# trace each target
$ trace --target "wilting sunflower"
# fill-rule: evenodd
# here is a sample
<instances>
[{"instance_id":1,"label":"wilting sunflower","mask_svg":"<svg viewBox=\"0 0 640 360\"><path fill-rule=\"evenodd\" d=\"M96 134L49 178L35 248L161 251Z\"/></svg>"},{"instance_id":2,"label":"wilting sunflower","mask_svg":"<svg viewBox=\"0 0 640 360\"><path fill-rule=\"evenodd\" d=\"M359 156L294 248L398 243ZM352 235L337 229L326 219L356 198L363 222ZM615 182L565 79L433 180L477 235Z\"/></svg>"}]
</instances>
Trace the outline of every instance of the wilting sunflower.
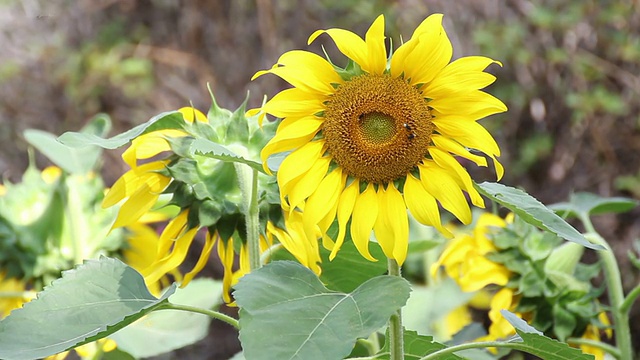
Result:
<instances>
[{"instance_id":1,"label":"wilting sunflower","mask_svg":"<svg viewBox=\"0 0 640 360\"><path fill-rule=\"evenodd\" d=\"M309 37L309 44L323 33L328 34L343 54L351 60L344 70L314 53L298 50L285 53L271 69L257 72L253 79L267 73L276 74L294 87L284 90L251 114L261 111L283 119L274 138L264 148L261 155L267 171L267 159L273 154L290 151L277 170L283 208L290 211L304 203L304 230L311 235L317 226L324 235L334 219L338 220L339 232L331 245L333 258L342 244L348 225L355 245L364 257L373 260L367 246L372 229L386 256L402 263L406 257L408 238L407 208L419 222L437 228L446 235L451 235L441 225L438 203L464 223L471 222L471 213L464 194L466 192L475 206L484 207L483 200L473 186L470 176L455 156L470 160L480 166L487 166L486 158L469 151L473 148L493 159L498 177L503 175L503 167L494 159L501 153L493 137L476 121L487 116L506 111L506 106L498 99L480 90L494 82L496 77L483 71L496 60L479 56L464 57L452 62L452 46L442 25L442 14L434 14L422 22L408 40L388 55L385 46L384 17L379 15L362 39L354 33L341 29L318 30Z\"/></svg>"}]
</instances>

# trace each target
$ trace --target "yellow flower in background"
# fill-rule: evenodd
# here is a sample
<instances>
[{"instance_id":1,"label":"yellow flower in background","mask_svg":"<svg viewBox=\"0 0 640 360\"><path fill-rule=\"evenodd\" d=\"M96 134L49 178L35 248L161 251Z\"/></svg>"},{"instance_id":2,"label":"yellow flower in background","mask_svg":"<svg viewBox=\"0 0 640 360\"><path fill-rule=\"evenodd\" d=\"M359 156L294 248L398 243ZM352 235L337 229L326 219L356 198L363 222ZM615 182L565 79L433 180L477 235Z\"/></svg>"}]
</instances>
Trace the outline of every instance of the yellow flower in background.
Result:
<instances>
[{"instance_id":1,"label":"yellow flower in background","mask_svg":"<svg viewBox=\"0 0 640 360\"><path fill-rule=\"evenodd\" d=\"M267 222L267 236L272 243L272 237L276 237L278 241L282 244L284 248L296 258L300 263L319 275L321 271L320 265L321 261L317 239L315 236L311 238L307 237L303 227L302 218L302 213L298 211L294 211L290 213L284 212L286 230L278 228L271 222Z\"/></svg>"},{"instance_id":2,"label":"yellow flower in background","mask_svg":"<svg viewBox=\"0 0 640 360\"><path fill-rule=\"evenodd\" d=\"M508 283L511 273L504 265L493 262L486 258L486 254L497 251L494 245L487 236L492 227L506 227L506 221L498 216L488 213L483 213L478 219L472 235L462 234L453 239L447 246L436 263L431 266L432 277L436 275L440 267L444 267L446 274L457 282L463 291L468 292L479 290L491 284L504 286Z\"/></svg>"},{"instance_id":3,"label":"yellow flower in background","mask_svg":"<svg viewBox=\"0 0 640 360\"><path fill-rule=\"evenodd\" d=\"M442 25L442 14L434 14L423 21L410 38L389 56L385 48L384 17L378 16L363 39L350 31L339 29L320 30L311 35L309 43L325 32L332 38L339 50L354 63L346 69L339 69L318 55L305 51L296 50L285 53L271 69L257 72L254 78L270 72L294 86L277 94L260 109L251 110L248 114L267 113L283 119L275 136L263 149L261 155L266 170L267 159L273 154L290 151L276 172L284 210L290 212L303 207L303 225L308 238L326 233L334 218L338 220L339 234L334 238L322 241L333 259L343 242L348 226L355 245L364 258L375 260L369 253L368 243L372 230L386 255L402 264L406 257L408 244L408 209L419 222L438 228L445 235L451 235L441 224L438 203L464 223L471 222L471 212L464 194L466 192L475 206L484 207L483 200L473 186L470 176L457 160L456 156L470 160L480 166L487 166L486 158L471 153L467 148L475 149L493 158L498 178L503 176L503 168L495 159L501 153L494 139L476 120L505 111L507 107L498 99L480 90L494 82L496 77L483 71L495 60L479 56L465 57L451 62L452 46Z\"/></svg>"},{"instance_id":4,"label":"yellow flower in background","mask_svg":"<svg viewBox=\"0 0 640 360\"><path fill-rule=\"evenodd\" d=\"M25 296L26 289L24 283L15 278L7 278L6 274L0 273L0 319L1 319L9 315L12 310L19 308L25 303L31 300L31 298Z\"/></svg>"},{"instance_id":5,"label":"yellow flower in background","mask_svg":"<svg viewBox=\"0 0 640 360\"><path fill-rule=\"evenodd\" d=\"M514 293L514 290L509 288L502 288L492 298L490 305L490 309L488 314L492 324L489 327L489 333L483 337L476 340L479 341L490 341L507 338L515 334L515 331L513 327L503 316L500 311L503 310L514 311L518 303L517 297ZM521 313L515 313L518 317L522 317Z\"/></svg>"},{"instance_id":6,"label":"yellow flower in background","mask_svg":"<svg viewBox=\"0 0 640 360\"><path fill-rule=\"evenodd\" d=\"M582 338L590 340L601 341L601 332L599 328L593 325L589 324L586 329L582 337ZM579 345L582 352L593 355L595 356L595 360L605 360L605 353L602 349L595 347L587 345ZM598 319L604 326L609 326L611 325L606 312L602 312L598 315ZM607 328L604 332L605 336L610 339L613 335L613 332L611 328Z\"/></svg>"}]
</instances>

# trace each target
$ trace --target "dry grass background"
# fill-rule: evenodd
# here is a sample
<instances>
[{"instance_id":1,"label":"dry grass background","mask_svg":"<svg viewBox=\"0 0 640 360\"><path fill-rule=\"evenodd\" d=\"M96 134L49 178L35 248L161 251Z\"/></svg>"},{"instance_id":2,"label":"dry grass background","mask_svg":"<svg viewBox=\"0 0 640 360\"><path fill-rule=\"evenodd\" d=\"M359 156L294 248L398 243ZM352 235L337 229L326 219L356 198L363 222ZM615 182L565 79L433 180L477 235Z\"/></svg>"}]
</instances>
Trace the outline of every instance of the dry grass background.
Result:
<instances>
[{"instance_id":1,"label":"dry grass background","mask_svg":"<svg viewBox=\"0 0 640 360\"><path fill-rule=\"evenodd\" d=\"M504 66L490 68L500 79L488 90L507 102L509 112L483 121L501 145L506 172L504 183L521 186L545 203L564 201L573 191L589 191L605 196L623 195L640 199L640 1L632 0L616 1L543 1L405 0L389 1L321 0L222 0L218 1L124 0L85 0L72 1L0 0L0 172L3 177L17 181L27 164L26 145L21 132L30 127L57 133L78 130L93 115L101 111L110 115L114 123L113 134L139 124L159 112L176 109L191 103L203 110L210 104L206 87L209 83L222 107L237 108L250 91L250 105L258 106L264 94L273 95L287 84L272 76L249 82L255 71L270 67L283 52L292 49L308 49L319 52L324 44L334 60L339 58L328 37L307 47L306 39L316 28L347 27L362 36L377 14L386 14L387 34L397 43L401 35L407 38L422 19L434 12L445 13L445 27L454 45L454 57L479 54L499 59ZM598 217L596 225L613 242L620 259L625 259L634 239L640 238L640 210L628 214ZM212 340L163 358L179 358L189 353L197 358L224 358L238 349L234 334L219 335L225 329L213 328ZM105 153L104 177L109 184L126 170L116 150ZM638 272L623 260L624 287L629 288L638 283ZM640 344L640 325L633 325L635 342ZM478 171L475 176L489 178L486 172ZM46 165L46 159L38 158L39 165ZM632 312L637 321L638 307Z\"/></svg>"}]
</instances>

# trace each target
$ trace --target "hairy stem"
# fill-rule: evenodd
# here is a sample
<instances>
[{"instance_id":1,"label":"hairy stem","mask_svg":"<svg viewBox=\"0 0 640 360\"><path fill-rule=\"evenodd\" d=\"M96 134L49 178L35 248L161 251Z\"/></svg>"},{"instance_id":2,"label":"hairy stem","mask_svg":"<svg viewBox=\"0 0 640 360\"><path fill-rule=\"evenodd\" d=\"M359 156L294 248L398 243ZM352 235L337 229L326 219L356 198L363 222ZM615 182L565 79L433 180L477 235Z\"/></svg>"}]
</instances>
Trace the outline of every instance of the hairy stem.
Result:
<instances>
[{"instance_id":1,"label":"hairy stem","mask_svg":"<svg viewBox=\"0 0 640 360\"><path fill-rule=\"evenodd\" d=\"M390 317L388 326L389 330L389 338L390 360L404 360L404 342L401 309ZM401 277L401 271L399 266L395 259L388 259L388 275Z\"/></svg>"}]
</instances>

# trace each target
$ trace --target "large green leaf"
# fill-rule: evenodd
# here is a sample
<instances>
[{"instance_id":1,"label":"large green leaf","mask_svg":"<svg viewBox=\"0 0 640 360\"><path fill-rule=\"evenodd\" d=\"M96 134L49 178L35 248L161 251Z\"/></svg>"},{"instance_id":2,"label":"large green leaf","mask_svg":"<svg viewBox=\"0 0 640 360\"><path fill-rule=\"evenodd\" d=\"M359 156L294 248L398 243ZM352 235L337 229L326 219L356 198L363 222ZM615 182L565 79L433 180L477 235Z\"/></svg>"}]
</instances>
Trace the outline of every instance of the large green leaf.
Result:
<instances>
[{"instance_id":1,"label":"large green leaf","mask_svg":"<svg viewBox=\"0 0 640 360\"><path fill-rule=\"evenodd\" d=\"M240 338L246 357L250 359L341 359L349 354L358 338L366 337L384 325L391 314L403 306L409 296L410 286L406 280L391 276L379 276L367 281L351 293L334 292L327 289L313 272L296 263L288 261L275 261L241 278L235 288L234 297L240 309Z\"/></svg>"},{"instance_id":2,"label":"large green leaf","mask_svg":"<svg viewBox=\"0 0 640 360\"><path fill-rule=\"evenodd\" d=\"M223 145L217 143L203 138L196 138L191 144L191 153L229 162L243 163L260 172L265 173L261 163L253 160L248 159L235 153L231 150Z\"/></svg>"},{"instance_id":3,"label":"large green leaf","mask_svg":"<svg viewBox=\"0 0 640 360\"><path fill-rule=\"evenodd\" d=\"M135 127L125 132L109 138L104 138L95 134L72 132L67 132L58 137L58 141L65 145L73 147L81 147L93 145L108 149L114 149L122 146L128 143L133 139L140 135L154 131L169 129L182 129L185 124L182 113L176 111L162 113L155 116L146 122Z\"/></svg>"},{"instance_id":4,"label":"large green leaf","mask_svg":"<svg viewBox=\"0 0 640 360\"><path fill-rule=\"evenodd\" d=\"M484 182L480 184L475 184L476 189L481 193L496 202L508 208L525 221L543 230L548 231L567 240L575 242L592 249L603 250L602 246L590 243L584 236L560 217L533 197L524 191L497 183Z\"/></svg>"},{"instance_id":5,"label":"large green leaf","mask_svg":"<svg viewBox=\"0 0 640 360\"><path fill-rule=\"evenodd\" d=\"M584 192L580 192L571 195L569 201L552 205L549 207L564 217L587 217L590 215L596 215L608 213L620 213L629 211L638 206L638 201L629 198L619 197L604 198L594 194Z\"/></svg>"},{"instance_id":6,"label":"large green leaf","mask_svg":"<svg viewBox=\"0 0 640 360\"><path fill-rule=\"evenodd\" d=\"M414 331L409 331L405 330L403 335L404 339L404 359L420 359L427 355L447 347L445 345L434 341L432 336L423 336ZM373 359L386 360L390 359L389 344L387 341L379 353L374 356ZM462 360L464 359L454 354L447 354L437 359L440 360Z\"/></svg>"},{"instance_id":7,"label":"large green leaf","mask_svg":"<svg viewBox=\"0 0 640 360\"><path fill-rule=\"evenodd\" d=\"M173 310L164 310L151 313L110 336L117 343L118 347L137 358L156 356L194 343L202 339L207 335L211 318L202 314ZM174 304L185 305L209 309L219 303L222 293L222 283L212 279L200 278L190 282L188 286L182 289L177 289L175 293L169 297L169 301Z\"/></svg>"},{"instance_id":8,"label":"large green leaf","mask_svg":"<svg viewBox=\"0 0 640 360\"><path fill-rule=\"evenodd\" d=\"M369 248L370 252L374 258L379 259L376 263L366 259L360 254L353 243L350 239L345 239L344 243L340 249L338 254L332 261L328 261L330 252L321 246L320 253L322 260L322 273L320 277L321 281L330 289L343 292L351 292L366 281L374 277L384 274L387 270L387 262L380 246L376 243L370 243Z\"/></svg>"},{"instance_id":9,"label":"large green leaf","mask_svg":"<svg viewBox=\"0 0 640 360\"><path fill-rule=\"evenodd\" d=\"M541 332L527 324L525 321L519 318L514 314L505 310L501 310L501 313L505 318L515 329L520 339L514 340L510 342L517 345L515 349L534 355L546 360L594 360L594 355L583 354L579 349L571 347L567 344L544 336Z\"/></svg>"},{"instance_id":10,"label":"large green leaf","mask_svg":"<svg viewBox=\"0 0 640 360\"><path fill-rule=\"evenodd\" d=\"M141 275L132 268L116 259L103 257L99 260L88 260L74 269L63 272L62 277L39 293L37 299L25 304L23 308L14 311L6 318L0 321L0 358L7 360L16 359L35 359L55 354L84 343L108 336L156 308L161 307L175 290L175 285L169 288L159 300L149 293Z\"/></svg>"},{"instance_id":11,"label":"large green leaf","mask_svg":"<svg viewBox=\"0 0 640 360\"><path fill-rule=\"evenodd\" d=\"M95 167L101 154L101 148L94 146L86 146L73 148L64 145L57 141L57 137L49 132L33 129L27 129L24 133L25 139L34 147L59 167L70 173L78 173L83 174L88 172ZM94 117L81 131L82 134L93 136L104 136L111 129L111 122L108 116L103 113Z\"/></svg>"}]
</instances>

